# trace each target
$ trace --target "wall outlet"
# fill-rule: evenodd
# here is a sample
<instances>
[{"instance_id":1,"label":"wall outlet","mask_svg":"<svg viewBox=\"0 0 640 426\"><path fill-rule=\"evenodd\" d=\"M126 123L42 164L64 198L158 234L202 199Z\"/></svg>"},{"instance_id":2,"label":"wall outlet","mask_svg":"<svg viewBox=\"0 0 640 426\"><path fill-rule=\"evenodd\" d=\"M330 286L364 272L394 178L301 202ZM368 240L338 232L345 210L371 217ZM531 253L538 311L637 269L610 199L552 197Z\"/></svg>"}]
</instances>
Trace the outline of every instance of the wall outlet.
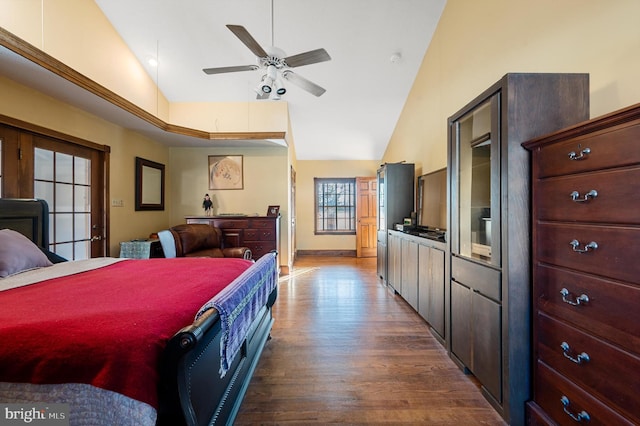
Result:
<instances>
[{"instance_id":1,"label":"wall outlet","mask_svg":"<svg viewBox=\"0 0 640 426\"><path fill-rule=\"evenodd\" d=\"M122 199L112 199L111 202L111 206L114 207L124 207L124 203Z\"/></svg>"}]
</instances>

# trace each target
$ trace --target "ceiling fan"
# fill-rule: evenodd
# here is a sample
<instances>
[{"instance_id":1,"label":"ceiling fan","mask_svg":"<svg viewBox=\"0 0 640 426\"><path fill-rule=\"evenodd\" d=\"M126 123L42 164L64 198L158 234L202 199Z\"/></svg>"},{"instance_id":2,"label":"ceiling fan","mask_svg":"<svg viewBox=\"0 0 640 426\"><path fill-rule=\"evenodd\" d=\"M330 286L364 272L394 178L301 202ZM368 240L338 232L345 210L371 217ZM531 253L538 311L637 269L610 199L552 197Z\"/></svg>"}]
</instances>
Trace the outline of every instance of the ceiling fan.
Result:
<instances>
[{"instance_id":1,"label":"ceiling fan","mask_svg":"<svg viewBox=\"0 0 640 426\"><path fill-rule=\"evenodd\" d=\"M257 65L248 65L212 68L202 69L207 74L215 74L264 69L265 73L255 90L259 99L267 99L275 90L276 100L287 91L283 85L280 76L316 96L321 96L326 90L320 86L291 71L291 68L327 61L331 59L326 50L322 48L287 57L282 50L276 47L271 47L265 50L260 45L242 25L226 25L257 57Z\"/></svg>"}]
</instances>

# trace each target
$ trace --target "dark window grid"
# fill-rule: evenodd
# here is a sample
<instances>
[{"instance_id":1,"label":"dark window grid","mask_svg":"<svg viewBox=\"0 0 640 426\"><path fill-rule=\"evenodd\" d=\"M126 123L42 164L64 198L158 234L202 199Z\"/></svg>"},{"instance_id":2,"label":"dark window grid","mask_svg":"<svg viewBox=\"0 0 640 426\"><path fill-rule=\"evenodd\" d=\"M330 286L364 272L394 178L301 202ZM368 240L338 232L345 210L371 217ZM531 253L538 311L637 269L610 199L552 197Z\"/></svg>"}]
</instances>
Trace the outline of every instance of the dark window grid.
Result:
<instances>
[{"instance_id":1,"label":"dark window grid","mask_svg":"<svg viewBox=\"0 0 640 426\"><path fill-rule=\"evenodd\" d=\"M338 181L318 179L316 182L316 194L317 204L316 213L318 217L316 223L316 233L344 233L351 234L355 232L355 184L353 179L346 179Z\"/></svg>"},{"instance_id":2,"label":"dark window grid","mask_svg":"<svg viewBox=\"0 0 640 426\"><path fill-rule=\"evenodd\" d=\"M76 156L72 156L71 176L71 183L67 182L59 182L55 179L57 164L56 157L58 153L53 151L53 180L35 179L36 182L45 182L52 183L53 187L53 191L52 196L53 206L50 206L50 221L49 225L52 230L53 236L52 240L49 245L52 252L56 253L56 246L66 244L70 244L74 260L76 256L76 242L89 241L90 238L76 239L76 213L81 214L90 214L90 211L81 211L75 210L76 192L75 187L85 187L90 188L90 184L79 184L75 183L76 179L75 172L75 166ZM70 185L72 188L72 199L71 203L72 207L72 211L58 211L55 209L56 201L57 184ZM58 241L55 218L57 214L71 214L71 230L72 240L62 240Z\"/></svg>"}]
</instances>

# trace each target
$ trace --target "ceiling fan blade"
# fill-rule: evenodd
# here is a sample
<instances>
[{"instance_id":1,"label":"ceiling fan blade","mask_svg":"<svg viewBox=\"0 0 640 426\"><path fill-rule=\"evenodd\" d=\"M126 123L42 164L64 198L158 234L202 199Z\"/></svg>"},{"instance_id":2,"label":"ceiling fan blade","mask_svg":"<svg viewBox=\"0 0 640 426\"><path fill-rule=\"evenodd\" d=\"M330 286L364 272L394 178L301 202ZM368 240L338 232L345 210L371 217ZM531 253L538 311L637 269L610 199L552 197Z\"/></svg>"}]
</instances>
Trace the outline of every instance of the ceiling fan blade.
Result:
<instances>
[{"instance_id":1,"label":"ceiling fan blade","mask_svg":"<svg viewBox=\"0 0 640 426\"><path fill-rule=\"evenodd\" d=\"M314 95L318 97L322 95L326 90L318 85L312 82L289 70L282 71L282 77Z\"/></svg>"},{"instance_id":2,"label":"ceiling fan blade","mask_svg":"<svg viewBox=\"0 0 640 426\"><path fill-rule=\"evenodd\" d=\"M215 74L235 72L244 71L251 71L260 68L256 65L247 65L245 66L232 66L228 67L208 68L202 70L207 74Z\"/></svg>"},{"instance_id":3,"label":"ceiling fan blade","mask_svg":"<svg viewBox=\"0 0 640 426\"><path fill-rule=\"evenodd\" d=\"M322 62L326 61L331 60L331 58L325 49L322 48L302 53L284 58L284 60L289 67L297 67L310 64Z\"/></svg>"},{"instance_id":4,"label":"ceiling fan blade","mask_svg":"<svg viewBox=\"0 0 640 426\"><path fill-rule=\"evenodd\" d=\"M228 29L232 31L257 57L263 58L269 56L264 50L251 35L243 26L237 25L226 25Z\"/></svg>"}]
</instances>

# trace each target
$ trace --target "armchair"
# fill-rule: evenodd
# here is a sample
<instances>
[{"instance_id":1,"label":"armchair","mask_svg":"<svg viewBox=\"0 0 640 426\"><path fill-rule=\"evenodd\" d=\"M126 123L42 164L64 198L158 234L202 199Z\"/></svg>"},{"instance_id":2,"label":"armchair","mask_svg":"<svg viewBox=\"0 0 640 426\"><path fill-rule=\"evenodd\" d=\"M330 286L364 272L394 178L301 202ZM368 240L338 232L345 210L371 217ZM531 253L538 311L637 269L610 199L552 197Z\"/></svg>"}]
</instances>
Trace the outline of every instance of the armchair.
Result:
<instances>
[{"instance_id":1,"label":"armchair","mask_svg":"<svg viewBox=\"0 0 640 426\"><path fill-rule=\"evenodd\" d=\"M166 257L237 257L251 260L252 256L251 250L246 247L224 247L224 242L221 229L207 224L182 224L171 227L167 230L157 232Z\"/></svg>"}]
</instances>

